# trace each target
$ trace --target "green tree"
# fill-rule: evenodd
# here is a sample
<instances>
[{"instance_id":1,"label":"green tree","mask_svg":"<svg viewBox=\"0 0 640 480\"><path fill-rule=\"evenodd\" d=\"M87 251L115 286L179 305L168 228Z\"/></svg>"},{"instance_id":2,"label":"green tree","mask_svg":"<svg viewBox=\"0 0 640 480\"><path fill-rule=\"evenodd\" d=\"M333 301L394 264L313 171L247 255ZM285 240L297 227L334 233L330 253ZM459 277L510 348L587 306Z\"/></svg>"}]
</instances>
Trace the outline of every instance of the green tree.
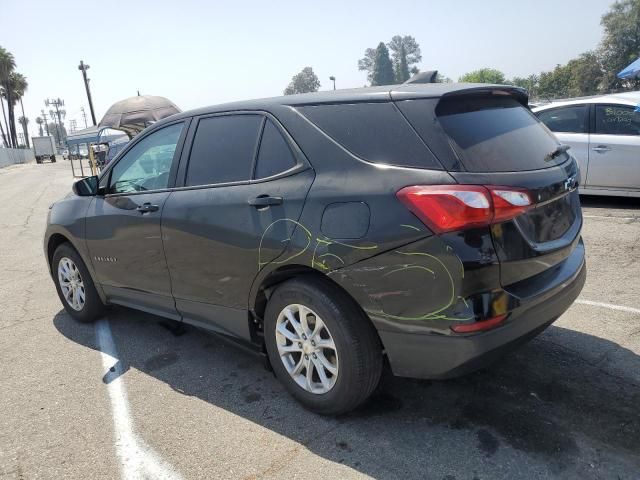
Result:
<instances>
[{"instance_id":1,"label":"green tree","mask_svg":"<svg viewBox=\"0 0 640 480\"><path fill-rule=\"evenodd\" d=\"M625 81L618 79L616 75L628 65L640 57L640 0L621 0L614 3L609 11L601 18L601 24L604 29L604 34L600 48L600 55L604 72L602 81L605 89L640 89L640 80Z\"/></svg>"},{"instance_id":2,"label":"green tree","mask_svg":"<svg viewBox=\"0 0 640 480\"><path fill-rule=\"evenodd\" d=\"M500 71L496 69L488 68L483 68L478 70L470 72L465 74L459 78L459 82L472 83L480 83L501 84L505 84L506 80L504 74Z\"/></svg>"},{"instance_id":3,"label":"green tree","mask_svg":"<svg viewBox=\"0 0 640 480\"><path fill-rule=\"evenodd\" d=\"M389 54L389 50L383 42L380 42L375 52L375 59L373 67L373 71L371 77L371 83L373 86L380 85L390 85L395 83L395 75Z\"/></svg>"},{"instance_id":4,"label":"green tree","mask_svg":"<svg viewBox=\"0 0 640 480\"><path fill-rule=\"evenodd\" d=\"M319 79L313 71L312 67L305 67L297 74L293 76L291 81L284 91L284 95L312 92L317 92L321 85Z\"/></svg>"},{"instance_id":5,"label":"green tree","mask_svg":"<svg viewBox=\"0 0 640 480\"><path fill-rule=\"evenodd\" d=\"M60 125L55 122L48 123L48 128L50 135L54 137L56 145L59 145L66 142L67 137L67 133L66 129L64 125Z\"/></svg>"},{"instance_id":6,"label":"green tree","mask_svg":"<svg viewBox=\"0 0 640 480\"><path fill-rule=\"evenodd\" d=\"M539 75L532 74L527 77L514 77L509 83L513 84L513 85L527 89L531 98L536 98L538 90L539 82Z\"/></svg>"},{"instance_id":7,"label":"green tree","mask_svg":"<svg viewBox=\"0 0 640 480\"><path fill-rule=\"evenodd\" d=\"M376 49L372 48L367 48L362 59L358 60L358 69L361 71L367 71L367 79L371 84L373 81L373 73L376 55Z\"/></svg>"},{"instance_id":8,"label":"green tree","mask_svg":"<svg viewBox=\"0 0 640 480\"><path fill-rule=\"evenodd\" d=\"M395 76L396 83L402 83L410 78L410 74L412 67L417 69L414 65L422 60L421 51L419 45L413 36L405 36L395 35L387 45L391 53Z\"/></svg>"}]
</instances>

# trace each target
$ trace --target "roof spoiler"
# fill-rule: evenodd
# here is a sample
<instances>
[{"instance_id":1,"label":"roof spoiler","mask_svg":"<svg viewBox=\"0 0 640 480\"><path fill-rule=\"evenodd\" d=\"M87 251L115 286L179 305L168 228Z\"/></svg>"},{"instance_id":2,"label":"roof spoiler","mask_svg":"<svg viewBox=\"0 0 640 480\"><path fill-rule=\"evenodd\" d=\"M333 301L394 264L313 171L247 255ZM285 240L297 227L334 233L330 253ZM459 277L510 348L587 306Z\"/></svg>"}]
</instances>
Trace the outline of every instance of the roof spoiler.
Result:
<instances>
[{"instance_id":1,"label":"roof spoiler","mask_svg":"<svg viewBox=\"0 0 640 480\"><path fill-rule=\"evenodd\" d=\"M442 98L470 95L479 95L477 94L496 96L510 96L514 98L525 107L528 107L528 92L525 88L508 85L489 85L485 86L475 85L467 89L463 89L445 93Z\"/></svg>"},{"instance_id":2,"label":"roof spoiler","mask_svg":"<svg viewBox=\"0 0 640 480\"><path fill-rule=\"evenodd\" d=\"M410 78L402 84L418 84L437 83L437 77L438 71L434 70L430 71L419 72L415 74Z\"/></svg>"}]
</instances>

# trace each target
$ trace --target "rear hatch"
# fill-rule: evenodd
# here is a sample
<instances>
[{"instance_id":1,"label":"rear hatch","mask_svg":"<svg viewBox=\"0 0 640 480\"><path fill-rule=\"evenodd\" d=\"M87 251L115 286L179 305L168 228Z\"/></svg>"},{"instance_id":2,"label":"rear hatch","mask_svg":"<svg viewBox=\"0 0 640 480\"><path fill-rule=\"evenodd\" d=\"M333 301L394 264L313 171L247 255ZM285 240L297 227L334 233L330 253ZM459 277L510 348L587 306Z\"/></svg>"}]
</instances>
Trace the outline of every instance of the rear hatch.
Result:
<instances>
[{"instance_id":1,"label":"rear hatch","mask_svg":"<svg viewBox=\"0 0 640 480\"><path fill-rule=\"evenodd\" d=\"M579 176L576 162L567 151L563 151L553 135L526 107L526 93L519 89L504 87L486 87L455 91L436 99L397 99L396 104L457 182L462 184L510 187L527 191L533 205L523 213L512 219L491 226L492 239L500 262L500 279L505 288L550 269L568 257L578 243L582 220L577 185Z\"/></svg>"}]
</instances>

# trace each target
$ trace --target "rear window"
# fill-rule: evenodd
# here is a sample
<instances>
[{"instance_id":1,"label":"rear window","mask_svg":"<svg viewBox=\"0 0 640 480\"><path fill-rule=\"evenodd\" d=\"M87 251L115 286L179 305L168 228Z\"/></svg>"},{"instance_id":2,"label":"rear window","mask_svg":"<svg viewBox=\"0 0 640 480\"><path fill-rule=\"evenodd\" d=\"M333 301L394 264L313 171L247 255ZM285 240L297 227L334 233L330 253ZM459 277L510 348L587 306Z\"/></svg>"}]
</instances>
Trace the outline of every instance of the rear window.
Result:
<instances>
[{"instance_id":1,"label":"rear window","mask_svg":"<svg viewBox=\"0 0 640 480\"><path fill-rule=\"evenodd\" d=\"M364 103L306 106L297 108L301 113L334 140L355 155L369 162L418 168L441 169L443 168L391 101L382 103Z\"/></svg>"},{"instance_id":2,"label":"rear window","mask_svg":"<svg viewBox=\"0 0 640 480\"><path fill-rule=\"evenodd\" d=\"M550 154L558 147L558 143L551 133L543 127L539 120L517 101L508 97L503 98L471 96L454 96L440 100L435 112L439 123L451 142L452 147L467 171L474 172L497 172L534 170L547 168L564 162L568 157L564 152L552 159Z\"/></svg>"}]
</instances>

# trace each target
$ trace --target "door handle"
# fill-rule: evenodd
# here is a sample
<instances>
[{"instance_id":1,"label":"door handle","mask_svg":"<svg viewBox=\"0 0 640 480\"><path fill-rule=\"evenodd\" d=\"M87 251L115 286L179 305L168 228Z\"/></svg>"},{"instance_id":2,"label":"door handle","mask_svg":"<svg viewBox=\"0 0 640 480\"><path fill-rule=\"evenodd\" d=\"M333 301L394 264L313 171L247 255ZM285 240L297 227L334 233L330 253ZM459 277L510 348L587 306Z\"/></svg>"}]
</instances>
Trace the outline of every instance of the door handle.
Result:
<instances>
[{"instance_id":1,"label":"door handle","mask_svg":"<svg viewBox=\"0 0 640 480\"><path fill-rule=\"evenodd\" d=\"M275 205L279 205L283 203L283 197L277 197L266 195L261 195L249 201L249 205L259 208L264 207Z\"/></svg>"},{"instance_id":2,"label":"door handle","mask_svg":"<svg viewBox=\"0 0 640 480\"><path fill-rule=\"evenodd\" d=\"M139 206L135 209L139 212L144 213L150 212L154 212L159 210L159 206L158 205L154 205L147 202Z\"/></svg>"},{"instance_id":3,"label":"door handle","mask_svg":"<svg viewBox=\"0 0 640 480\"><path fill-rule=\"evenodd\" d=\"M603 152L610 151L611 149L611 148L605 145L600 145L596 147L593 147L592 150L598 152Z\"/></svg>"}]
</instances>

